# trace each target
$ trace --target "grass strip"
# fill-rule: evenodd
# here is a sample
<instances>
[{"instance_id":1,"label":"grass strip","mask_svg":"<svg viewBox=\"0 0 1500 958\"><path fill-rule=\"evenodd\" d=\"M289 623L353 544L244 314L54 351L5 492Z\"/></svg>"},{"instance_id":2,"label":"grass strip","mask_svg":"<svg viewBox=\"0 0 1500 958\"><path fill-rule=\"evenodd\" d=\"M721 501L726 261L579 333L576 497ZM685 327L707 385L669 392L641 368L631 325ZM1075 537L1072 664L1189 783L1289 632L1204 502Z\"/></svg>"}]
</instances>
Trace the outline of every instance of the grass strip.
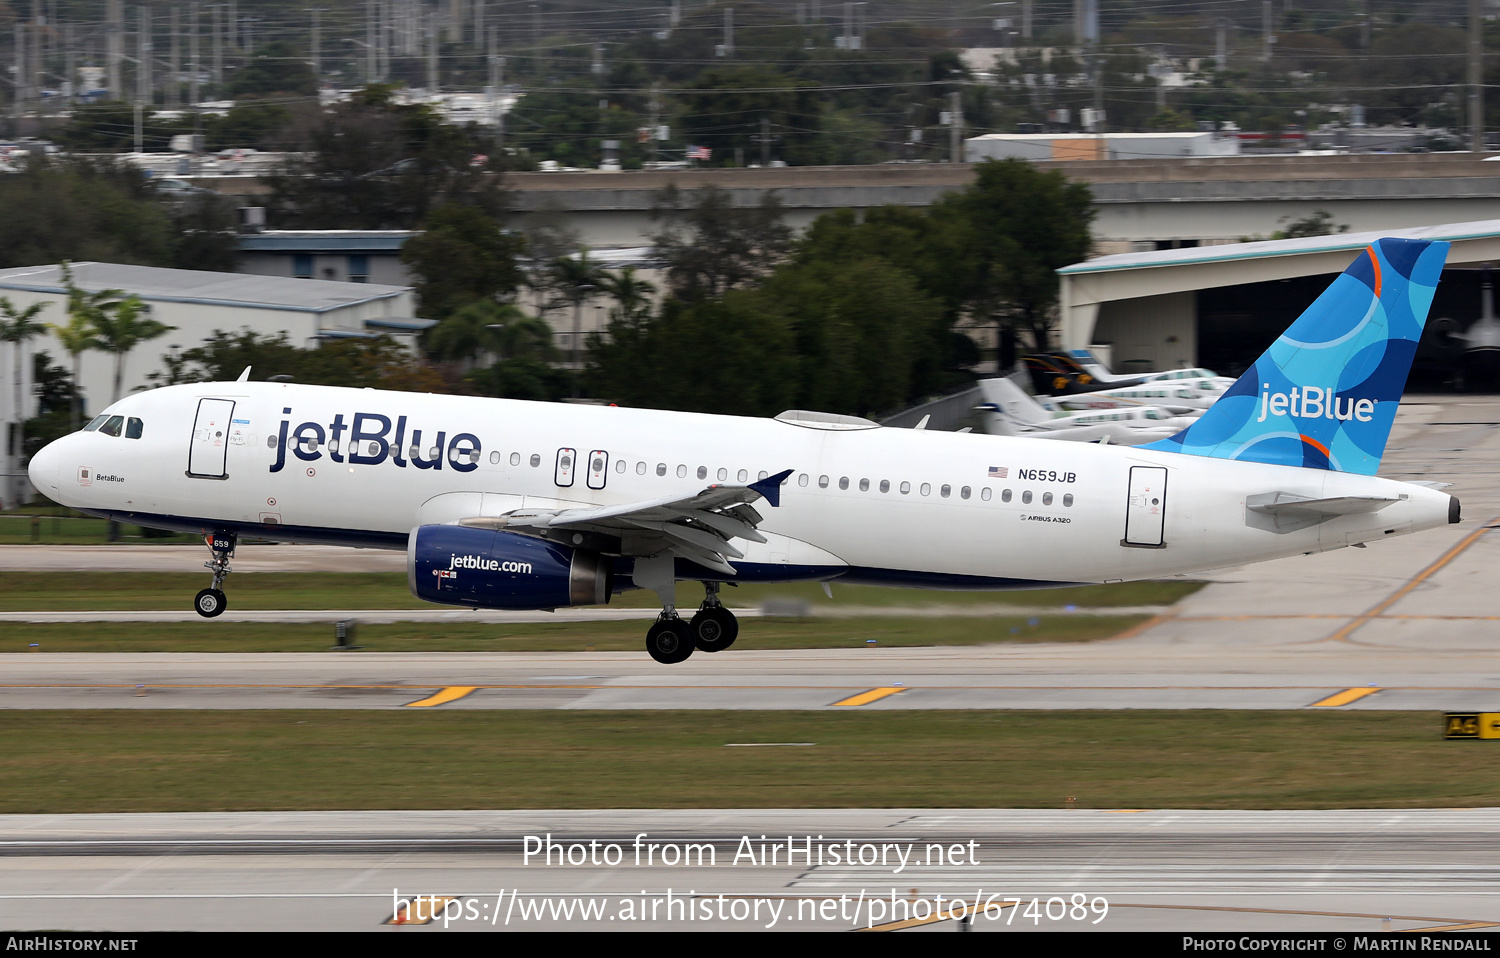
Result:
<instances>
[{"instance_id":1,"label":"grass strip","mask_svg":"<svg viewBox=\"0 0 1500 958\"><path fill-rule=\"evenodd\" d=\"M1091 608L1171 604L1199 589L1205 583L1183 580L1153 581L1014 592L955 592L846 585L834 581L831 603L816 582L744 586L722 590L723 601L732 606L757 606L775 600L806 603L807 607L925 607L979 604ZM12 572L0 572L0 611L100 611L189 609L195 593L208 584L208 573L108 572ZM232 575L225 584L231 608L242 610L407 609L436 608L411 596L404 573L245 573ZM636 591L614 596L610 604L638 609L656 605L655 596L651 592ZM696 582L679 585L679 606L695 608L702 596Z\"/></svg>"},{"instance_id":2,"label":"grass strip","mask_svg":"<svg viewBox=\"0 0 1500 958\"><path fill-rule=\"evenodd\" d=\"M743 618L737 649L785 649L970 645L1000 642L1084 642L1107 638L1143 621L1145 616L1058 615L1026 617L995 617ZM176 623L6 623L0 630L0 652L303 652L328 650L335 642L333 624L209 622ZM459 622L435 624L419 623L357 624L354 642L367 651L408 652L465 651L643 651L648 619L505 625Z\"/></svg>"},{"instance_id":3,"label":"grass strip","mask_svg":"<svg viewBox=\"0 0 1500 958\"><path fill-rule=\"evenodd\" d=\"M0 813L157 812L322 809L817 807L1051 807L1138 808L1351 808L1489 805L1500 788L1500 763L1486 760L1484 743L1442 740L1439 714L1410 712L1124 711L783 712L401 711L76 711L0 711L7 760L0 764ZM801 749L725 748L727 742L814 741Z\"/></svg>"}]
</instances>

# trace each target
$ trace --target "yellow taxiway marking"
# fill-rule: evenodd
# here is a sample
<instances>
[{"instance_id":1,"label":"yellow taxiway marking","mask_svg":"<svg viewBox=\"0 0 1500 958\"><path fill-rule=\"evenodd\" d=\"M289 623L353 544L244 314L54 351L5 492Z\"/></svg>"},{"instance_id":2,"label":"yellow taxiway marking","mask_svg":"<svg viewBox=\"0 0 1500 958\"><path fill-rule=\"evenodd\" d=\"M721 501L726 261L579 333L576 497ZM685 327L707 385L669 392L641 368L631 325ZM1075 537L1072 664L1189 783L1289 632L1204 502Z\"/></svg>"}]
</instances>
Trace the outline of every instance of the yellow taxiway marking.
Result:
<instances>
[{"instance_id":1,"label":"yellow taxiway marking","mask_svg":"<svg viewBox=\"0 0 1500 958\"><path fill-rule=\"evenodd\" d=\"M1487 928L1500 927L1500 923L1481 921L1474 921L1465 923L1406 929L1400 930L1406 933L1433 932L1446 932Z\"/></svg>"},{"instance_id":2,"label":"yellow taxiway marking","mask_svg":"<svg viewBox=\"0 0 1500 958\"><path fill-rule=\"evenodd\" d=\"M1448 564L1490 530L1500 517L1491 519L1461 540L1383 601L1361 615L1355 618L1328 637L1328 641L1348 641L1351 634L1372 619L1379 616Z\"/></svg>"},{"instance_id":3,"label":"yellow taxiway marking","mask_svg":"<svg viewBox=\"0 0 1500 958\"><path fill-rule=\"evenodd\" d=\"M1313 703L1308 707L1339 707L1380 691L1379 687L1359 687L1347 689Z\"/></svg>"},{"instance_id":4,"label":"yellow taxiway marking","mask_svg":"<svg viewBox=\"0 0 1500 958\"><path fill-rule=\"evenodd\" d=\"M464 698L476 690L477 686L449 686L441 689L433 695L418 701L407 703L405 707L431 707L446 704Z\"/></svg>"},{"instance_id":5,"label":"yellow taxiway marking","mask_svg":"<svg viewBox=\"0 0 1500 958\"><path fill-rule=\"evenodd\" d=\"M871 689L831 704L834 706L862 706L898 693L905 691L905 687L881 687Z\"/></svg>"},{"instance_id":6,"label":"yellow taxiway marking","mask_svg":"<svg viewBox=\"0 0 1500 958\"><path fill-rule=\"evenodd\" d=\"M447 903L453 900L455 896L423 895L413 897L406 905L395 913L382 924L391 925L427 925L435 919ZM425 905L426 913L422 913Z\"/></svg>"},{"instance_id":7,"label":"yellow taxiway marking","mask_svg":"<svg viewBox=\"0 0 1500 958\"><path fill-rule=\"evenodd\" d=\"M949 920L961 920L966 917L972 922L976 916L973 910L973 902L959 902L940 910L935 903L932 913L925 917L903 919L854 930L862 932L887 932L922 926ZM998 915L1006 907L1011 907L1011 903L1008 899L1004 904L998 903L989 905ZM984 916L986 909L982 907L979 914Z\"/></svg>"}]
</instances>

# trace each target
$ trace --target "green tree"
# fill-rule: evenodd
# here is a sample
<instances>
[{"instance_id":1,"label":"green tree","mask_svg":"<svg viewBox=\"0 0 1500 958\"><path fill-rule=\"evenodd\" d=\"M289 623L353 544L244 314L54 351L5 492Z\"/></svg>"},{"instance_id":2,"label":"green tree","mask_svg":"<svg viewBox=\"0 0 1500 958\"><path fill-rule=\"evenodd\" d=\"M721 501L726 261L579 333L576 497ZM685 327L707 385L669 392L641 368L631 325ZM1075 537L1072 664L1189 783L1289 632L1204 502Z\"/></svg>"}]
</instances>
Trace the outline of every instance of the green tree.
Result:
<instances>
[{"instance_id":1,"label":"green tree","mask_svg":"<svg viewBox=\"0 0 1500 958\"><path fill-rule=\"evenodd\" d=\"M617 303L611 310L611 318L636 319L649 313L656 288L655 284L641 278L632 266L613 272L600 270L598 286Z\"/></svg>"},{"instance_id":2,"label":"green tree","mask_svg":"<svg viewBox=\"0 0 1500 958\"><path fill-rule=\"evenodd\" d=\"M175 234L170 213L156 197L146 178L137 171L101 162L63 162L34 160L20 173L0 177L0 267L27 266L71 260L171 266Z\"/></svg>"},{"instance_id":3,"label":"green tree","mask_svg":"<svg viewBox=\"0 0 1500 958\"><path fill-rule=\"evenodd\" d=\"M283 96L313 96L317 94L317 80L307 61L291 43L284 41L274 41L257 49L248 62L236 72L228 87L229 98Z\"/></svg>"},{"instance_id":4,"label":"green tree","mask_svg":"<svg viewBox=\"0 0 1500 958\"><path fill-rule=\"evenodd\" d=\"M121 398L126 357L139 344L159 337L176 328L162 323L150 317L150 306L132 294L114 300L93 314L97 348L114 355L113 402ZM73 291L69 290L71 300Z\"/></svg>"},{"instance_id":5,"label":"green tree","mask_svg":"<svg viewBox=\"0 0 1500 958\"><path fill-rule=\"evenodd\" d=\"M402 247L401 258L417 276L416 288L420 302L420 315L442 319L473 300L502 298L514 293L524 280L518 258L525 252L525 241L519 234L503 230L495 218L478 209L453 203L446 203L434 209L424 222L422 233L411 237Z\"/></svg>"},{"instance_id":6,"label":"green tree","mask_svg":"<svg viewBox=\"0 0 1500 958\"><path fill-rule=\"evenodd\" d=\"M75 387L70 415L71 431L76 431L81 425L82 401L81 389L78 385L81 381L81 355L88 350L98 348L99 343L95 331L96 327L87 311L75 310L70 296L68 319L66 325L48 324L49 328L72 358L72 377Z\"/></svg>"},{"instance_id":7,"label":"green tree","mask_svg":"<svg viewBox=\"0 0 1500 958\"><path fill-rule=\"evenodd\" d=\"M656 196L651 217L664 225L652 238L656 256L664 264L673 295L694 302L721 297L730 290L751 284L764 276L785 257L791 245L792 233L782 220L782 206L774 191L766 193L757 207L735 207L727 191L709 185L687 195L671 185Z\"/></svg>"},{"instance_id":8,"label":"green tree","mask_svg":"<svg viewBox=\"0 0 1500 958\"><path fill-rule=\"evenodd\" d=\"M976 167L976 182L966 189L940 198L931 209L936 246L952 273L955 296L973 324L995 323L998 332L1006 326L1028 333L1036 350L1048 350L1059 286L1056 269L1085 260L1092 246L1091 225L1094 214L1091 192L1086 184L1068 180L1061 171L1042 171L1029 162L1011 159L1002 161L987 160Z\"/></svg>"}]
</instances>

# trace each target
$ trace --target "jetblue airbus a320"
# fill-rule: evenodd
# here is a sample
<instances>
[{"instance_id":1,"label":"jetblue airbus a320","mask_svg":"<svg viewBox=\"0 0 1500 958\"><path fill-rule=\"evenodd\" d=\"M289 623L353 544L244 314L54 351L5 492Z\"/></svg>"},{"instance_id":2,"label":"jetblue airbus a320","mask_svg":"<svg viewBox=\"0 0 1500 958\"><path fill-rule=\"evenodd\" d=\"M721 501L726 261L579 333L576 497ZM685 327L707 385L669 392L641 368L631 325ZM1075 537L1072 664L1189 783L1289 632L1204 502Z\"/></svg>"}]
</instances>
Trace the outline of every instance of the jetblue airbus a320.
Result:
<instances>
[{"instance_id":1,"label":"jetblue airbus a320","mask_svg":"<svg viewBox=\"0 0 1500 958\"><path fill-rule=\"evenodd\" d=\"M1447 250L1444 243L1385 238L1369 247L1212 408L1176 436L1143 446L1122 447L887 428L856 418L795 411L767 420L670 412L243 381L173 386L131 396L35 455L29 469L35 487L62 504L100 516L206 536L214 579L195 601L204 617L224 611L223 583L238 536L406 550L411 592L432 602L480 608L541 609L605 603L624 588L652 589L664 608L646 636L648 653L665 664L730 647L738 624L717 597L723 582L829 580L947 589L1017 589L1148 578L1353 546L1459 521L1459 502L1431 485L1375 478ZM677 613L674 584L702 580L707 599L689 621Z\"/></svg>"}]
</instances>

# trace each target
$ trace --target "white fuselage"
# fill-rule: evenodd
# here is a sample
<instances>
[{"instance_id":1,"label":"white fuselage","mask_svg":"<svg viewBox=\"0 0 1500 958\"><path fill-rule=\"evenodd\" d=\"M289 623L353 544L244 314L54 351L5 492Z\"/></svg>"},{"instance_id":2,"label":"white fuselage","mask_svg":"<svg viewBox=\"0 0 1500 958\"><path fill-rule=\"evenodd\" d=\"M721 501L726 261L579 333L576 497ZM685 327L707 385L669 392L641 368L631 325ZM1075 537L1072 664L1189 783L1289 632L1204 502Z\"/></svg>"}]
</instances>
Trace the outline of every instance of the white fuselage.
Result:
<instances>
[{"instance_id":1,"label":"white fuselage","mask_svg":"<svg viewBox=\"0 0 1500 958\"><path fill-rule=\"evenodd\" d=\"M758 502L767 543L735 542L746 554L734 564L744 579L847 578L943 588L993 588L1145 578L1337 548L1448 523L1451 497L1430 488L1360 475L1099 445L877 427L832 429L768 419L285 384L238 382L174 386L127 397L106 411L141 420L140 439L79 431L48 446L32 459L32 480L44 494L71 508L183 531L230 531L267 538L403 548L413 527L527 509L621 504L694 493L713 483L739 484L791 468L778 508ZM1247 512L1246 497L1278 492L1300 497L1373 496L1396 500L1377 512L1340 516L1294 531L1276 531ZM351 423L362 413L361 462L350 462ZM295 439L323 434L316 450ZM558 465L567 456L572 463L570 477Z\"/></svg>"}]
</instances>

